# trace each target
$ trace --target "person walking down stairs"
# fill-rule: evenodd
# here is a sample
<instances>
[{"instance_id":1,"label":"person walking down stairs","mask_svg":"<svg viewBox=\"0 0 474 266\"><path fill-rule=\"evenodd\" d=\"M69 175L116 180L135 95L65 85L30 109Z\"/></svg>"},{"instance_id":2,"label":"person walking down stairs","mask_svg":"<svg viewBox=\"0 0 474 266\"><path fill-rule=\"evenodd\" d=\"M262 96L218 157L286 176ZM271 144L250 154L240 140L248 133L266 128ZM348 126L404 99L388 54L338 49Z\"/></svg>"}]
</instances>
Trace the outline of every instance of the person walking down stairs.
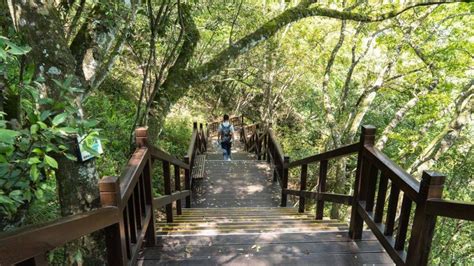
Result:
<instances>
[{"instance_id":1,"label":"person walking down stairs","mask_svg":"<svg viewBox=\"0 0 474 266\"><path fill-rule=\"evenodd\" d=\"M229 120L229 117L226 113L223 118L223 122L219 125L218 132L218 144L219 142L223 151L224 160L230 161L231 159L231 149L234 138L234 128L232 124L231 124Z\"/></svg>"}]
</instances>

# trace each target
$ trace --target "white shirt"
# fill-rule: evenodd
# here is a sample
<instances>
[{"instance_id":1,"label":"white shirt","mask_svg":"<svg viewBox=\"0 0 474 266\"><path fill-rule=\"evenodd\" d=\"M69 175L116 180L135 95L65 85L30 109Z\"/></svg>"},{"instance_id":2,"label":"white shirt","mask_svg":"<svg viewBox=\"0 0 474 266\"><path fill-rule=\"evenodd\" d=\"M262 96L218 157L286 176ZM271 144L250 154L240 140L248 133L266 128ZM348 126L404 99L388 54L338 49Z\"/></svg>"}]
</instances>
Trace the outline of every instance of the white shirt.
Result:
<instances>
[{"instance_id":1,"label":"white shirt","mask_svg":"<svg viewBox=\"0 0 474 266\"><path fill-rule=\"evenodd\" d=\"M234 129L233 125L231 125L229 121L224 121L223 123L219 124L218 132L222 133L223 129L223 125L224 127L228 127L230 124L230 132L233 133L234 133Z\"/></svg>"}]
</instances>

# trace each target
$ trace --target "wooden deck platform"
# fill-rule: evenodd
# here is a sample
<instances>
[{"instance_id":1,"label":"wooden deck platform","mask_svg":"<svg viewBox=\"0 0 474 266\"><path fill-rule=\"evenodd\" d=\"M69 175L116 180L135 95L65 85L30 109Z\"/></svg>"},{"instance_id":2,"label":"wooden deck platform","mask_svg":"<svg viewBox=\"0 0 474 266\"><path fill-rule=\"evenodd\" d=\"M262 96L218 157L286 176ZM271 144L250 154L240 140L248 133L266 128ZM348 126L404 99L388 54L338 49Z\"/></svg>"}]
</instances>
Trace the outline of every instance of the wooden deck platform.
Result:
<instances>
[{"instance_id":1,"label":"wooden deck platform","mask_svg":"<svg viewBox=\"0 0 474 266\"><path fill-rule=\"evenodd\" d=\"M393 262L371 232L367 231L361 241L353 241L348 236L348 224L334 220L315 220L315 213L300 214L296 208L278 208L280 201L280 189L278 183L273 183L271 168L265 161L258 161L254 156L242 150L242 146L237 142L233 148L233 161L223 161L223 156L217 145L210 145L206 157L204 178L197 184L198 188L193 194L192 209L183 209L183 214L175 217L173 223L157 222L157 246L143 250L137 265L350 265L393 265Z\"/></svg>"}]
</instances>

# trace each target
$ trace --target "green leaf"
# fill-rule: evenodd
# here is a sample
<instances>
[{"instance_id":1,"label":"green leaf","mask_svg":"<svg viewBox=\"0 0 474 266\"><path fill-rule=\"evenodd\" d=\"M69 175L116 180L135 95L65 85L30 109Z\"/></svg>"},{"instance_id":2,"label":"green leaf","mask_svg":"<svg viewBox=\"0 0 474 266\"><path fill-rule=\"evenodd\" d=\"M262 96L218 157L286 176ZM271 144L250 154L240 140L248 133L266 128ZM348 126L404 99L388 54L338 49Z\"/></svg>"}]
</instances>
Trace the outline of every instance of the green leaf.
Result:
<instances>
[{"instance_id":1,"label":"green leaf","mask_svg":"<svg viewBox=\"0 0 474 266\"><path fill-rule=\"evenodd\" d=\"M74 155L68 153L64 153L64 156L70 160L73 161L77 161L77 157Z\"/></svg>"},{"instance_id":2,"label":"green leaf","mask_svg":"<svg viewBox=\"0 0 474 266\"><path fill-rule=\"evenodd\" d=\"M58 129L61 133L62 134L75 134L79 131L77 129L70 127L60 127L62 128L58 128Z\"/></svg>"},{"instance_id":3,"label":"green leaf","mask_svg":"<svg viewBox=\"0 0 474 266\"><path fill-rule=\"evenodd\" d=\"M51 115L51 111L50 110L46 110L46 111L41 112L40 119L42 121L46 120L46 118L47 118Z\"/></svg>"},{"instance_id":4,"label":"green leaf","mask_svg":"<svg viewBox=\"0 0 474 266\"><path fill-rule=\"evenodd\" d=\"M7 129L0 129L0 142L8 143L9 144L13 144L15 141L15 137L16 137L20 134L19 132Z\"/></svg>"},{"instance_id":5,"label":"green leaf","mask_svg":"<svg viewBox=\"0 0 474 266\"><path fill-rule=\"evenodd\" d=\"M38 155L42 155L44 153L42 149L38 148L35 148L31 151L34 153Z\"/></svg>"},{"instance_id":6,"label":"green leaf","mask_svg":"<svg viewBox=\"0 0 474 266\"><path fill-rule=\"evenodd\" d=\"M30 159L29 157L28 164L32 165L41 163L40 159L37 157L31 157Z\"/></svg>"},{"instance_id":7,"label":"green leaf","mask_svg":"<svg viewBox=\"0 0 474 266\"><path fill-rule=\"evenodd\" d=\"M32 134L36 134L39 128L40 127L36 124L33 124L30 128L31 135Z\"/></svg>"},{"instance_id":8,"label":"green leaf","mask_svg":"<svg viewBox=\"0 0 474 266\"><path fill-rule=\"evenodd\" d=\"M40 121L37 123L39 125L41 129L45 129L49 127L44 123Z\"/></svg>"},{"instance_id":9,"label":"green leaf","mask_svg":"<svg viewBox=\"0 0 474 266\"><path fill-rule=\"evenodd\" d=\"M38 200L42 200L44 198L44 194L43 190L39 189L38 189L34 192L35 194L35 195Z\"/></svg>"},{"instance_id":10,"label":"green leaf","mask_svg":"<svg viewBox=\"0 0 474 266\"><path fill-rule=\"evenodd\" d=\"M36 164L34 164L30 169L30 177L33 182L36 182L38 180L39 176L39 172Z\"/></svg>"},{"instance_id":11,"label":"green leaf","mask_svg":"<svg viewBox=\"0 0 474 266\"><path fill-rule=\"evenodd\" d=\"M2 195L0 195L0 204L10 204L14 203L9 197Z\"/></svg>"},{"instance_id":12,"label":"green leaf","mask_svg":"<svg viewBox=\"0 0 474 266\"><path fill-rule=\"evenodd\" d=\"M67 113L63 113L56 115L53 120L52 123L55 126L57 126L63 123L66 119L68 115Z\"/></svg>"},{"instance_id":13,"label":"green leaf","mask_svg":"<svg viewBox=\"0 0 474 266\"><path fill-rule=\"evenodd\" d=\"M58 168L58 164L56 160L53 158L47 155L45 155L44 159L45 163L51 167L56 169Z\"/></svg>"},{"instance_id":14,"label":"green leaf","mask_svg":"<svg viewBox=\"0 0 474 266\"><path fill-rule=\"evenodd\" d=\"M29 52L31 49L30 47L26 46L21 47L10 41L5 41L5 42L10 49L7 50L7 53L14 55L23 55Z\"/></svg>"}]
</instances>

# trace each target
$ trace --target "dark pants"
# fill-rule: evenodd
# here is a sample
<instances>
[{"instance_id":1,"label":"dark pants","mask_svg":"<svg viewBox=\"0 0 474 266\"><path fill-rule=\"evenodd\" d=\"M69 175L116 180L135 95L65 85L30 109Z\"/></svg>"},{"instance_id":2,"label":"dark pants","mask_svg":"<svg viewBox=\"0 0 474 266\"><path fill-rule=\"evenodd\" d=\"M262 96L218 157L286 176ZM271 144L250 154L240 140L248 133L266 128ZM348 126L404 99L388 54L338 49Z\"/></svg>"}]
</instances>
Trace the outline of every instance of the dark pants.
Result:
<instances>
[{"instance_id":1,"label":"dark pants","mask_svg":"<svg viewBox=\"0 0 474 266\"><path fill-rule=\"evenodd\" d=\"M225 150L224 155L224 159L231 158L231 149L232 143L227 141L225 141L221 143L221 148Z\"/></svg>"}]
</instances>

